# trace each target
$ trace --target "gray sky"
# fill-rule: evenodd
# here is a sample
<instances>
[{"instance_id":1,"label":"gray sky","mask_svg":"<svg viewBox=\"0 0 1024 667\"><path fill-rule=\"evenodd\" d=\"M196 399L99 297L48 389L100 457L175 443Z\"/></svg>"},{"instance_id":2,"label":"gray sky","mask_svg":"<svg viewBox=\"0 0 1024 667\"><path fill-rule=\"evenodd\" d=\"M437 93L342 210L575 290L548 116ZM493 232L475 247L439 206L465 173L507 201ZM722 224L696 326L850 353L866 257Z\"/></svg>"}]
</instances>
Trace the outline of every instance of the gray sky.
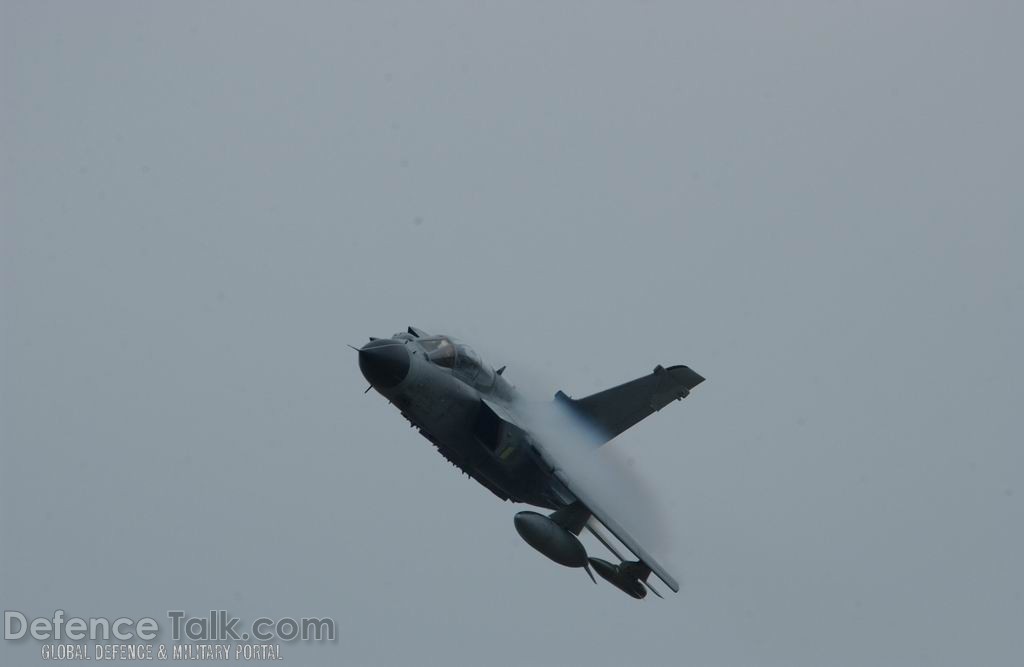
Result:
<instances>
[{"instance_id":1,"label":"gray sky","mask_svg":"<svg viewBox=\"0 0 1024 667\"><path fill-rule=\"evenodd\" d=\"M1022 21L1020 3L682 3L344 4L3 2L0 6L0 392L0 597L3 607L35 615L147 615L226 608L239 617L332 615L341 629L337 644L285 647L287 664L424 665L1020 665L1024 657L1024 457L1020 419L1024 329ZM546 561L518 538L509 505L458 473L365 385L348 344L409 326L461 334L517 382L581 396L647 372L657 363L686 363L709 378L690 398L648 419L611 445L658 491L671 529L680 595L641 603ZM3 663L33 664L39 644L3 642Z\"/></svg>"}]
</instances>

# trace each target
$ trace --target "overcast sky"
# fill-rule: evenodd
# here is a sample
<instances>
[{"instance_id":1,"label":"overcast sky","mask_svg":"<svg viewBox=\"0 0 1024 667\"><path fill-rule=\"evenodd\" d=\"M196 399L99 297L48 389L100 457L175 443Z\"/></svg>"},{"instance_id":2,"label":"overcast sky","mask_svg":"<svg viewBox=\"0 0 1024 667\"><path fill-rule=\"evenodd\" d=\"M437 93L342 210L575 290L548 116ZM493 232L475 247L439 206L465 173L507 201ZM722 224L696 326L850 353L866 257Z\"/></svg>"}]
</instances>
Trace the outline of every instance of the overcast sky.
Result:
<instances>
[{"instance_id":1,"label":"overcast sky","mask_svg":"<svg viewBox=\"0 0 1024 667\"><path fill-rule=\"evenodd\" d=\"M0 601L31 616L148 616L225 609L242 618L329 615L340 624L335 644L283 647L290 665L1020 665L1024 659L1024 439L1021 424L1024 324L1024 116L1022 6L1017 2L684 3L64 3L0 3ZM520 385L582 396L669 364L688 363L709 381L610 444L655 489L666 511L681 594L639 602L548 561L517 537L509 505L460 474L364 383L349 344L410 326L461 335ZM4 664L34 664L40 644L3 642Z\"/></svg>"}]
</instances>

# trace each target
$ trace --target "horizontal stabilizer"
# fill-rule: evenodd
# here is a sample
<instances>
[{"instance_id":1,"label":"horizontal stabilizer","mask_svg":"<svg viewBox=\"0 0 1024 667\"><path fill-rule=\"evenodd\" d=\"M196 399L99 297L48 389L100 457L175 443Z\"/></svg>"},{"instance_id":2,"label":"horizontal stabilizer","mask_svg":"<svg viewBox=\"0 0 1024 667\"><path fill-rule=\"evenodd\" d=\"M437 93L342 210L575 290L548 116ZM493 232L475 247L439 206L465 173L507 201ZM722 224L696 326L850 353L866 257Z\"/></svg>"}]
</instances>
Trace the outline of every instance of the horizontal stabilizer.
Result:
<instances>
[{"instance_id":1,"label":"horizontal stabilizer","mask_svg":"<svg viewBox=\"0 0 1024 667\"><path fill-rule=\"evenodd\" d=\"M580 399L573 399L559 390L555 398L592 424L602 433L605 443L673 401L685 398L693 388L706 379L685 365L679 365L666 368L659 365L648 375Z\"/></svg>"}]
</instances>

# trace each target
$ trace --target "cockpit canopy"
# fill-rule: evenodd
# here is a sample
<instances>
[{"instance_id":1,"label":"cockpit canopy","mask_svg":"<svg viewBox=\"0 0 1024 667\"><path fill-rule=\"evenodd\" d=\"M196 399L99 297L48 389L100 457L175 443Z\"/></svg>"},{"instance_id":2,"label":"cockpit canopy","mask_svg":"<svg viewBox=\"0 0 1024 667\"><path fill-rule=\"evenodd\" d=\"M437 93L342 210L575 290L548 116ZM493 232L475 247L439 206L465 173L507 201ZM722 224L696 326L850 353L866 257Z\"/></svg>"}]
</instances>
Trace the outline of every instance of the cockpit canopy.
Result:
<instances>
[{"instance_id":1,"label":"cockpit canopy","mask_svg":"<svg viewBox=\"0 0 1024 667\"><path fill-rule=\"evenodd\" d=\"M490 386L494 381L494 371L488 366L482 362L479 356L471 347L445 336L418 339L419 343L427 353L427 358L436 365L453 370L457 375L467 382L484 386Z\"/></svg>"},{"instance_id":2,"label":"cockpit canopy","mask_svg":"<svg viewBox=\"0 0 1024 667\"><path fill-rule=\"evenodd\" d=\"M447 368L454 368L457 353L454 343L448 337L437 337L433 338L421 339L419 342L426 352L429 360L438 365Z\"/></svg>"}]
</instances>

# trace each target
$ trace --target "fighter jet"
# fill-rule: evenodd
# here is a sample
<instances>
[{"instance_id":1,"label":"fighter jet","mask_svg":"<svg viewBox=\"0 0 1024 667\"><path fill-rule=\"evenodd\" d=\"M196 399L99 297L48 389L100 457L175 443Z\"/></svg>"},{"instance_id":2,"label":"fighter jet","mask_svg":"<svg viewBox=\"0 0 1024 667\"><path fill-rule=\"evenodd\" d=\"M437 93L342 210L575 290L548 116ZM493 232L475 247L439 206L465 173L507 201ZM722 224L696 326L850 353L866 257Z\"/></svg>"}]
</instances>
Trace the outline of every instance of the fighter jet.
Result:
<instances>
[{"instance_id":1,"label":"fighter jet","mask_svg":"<svg viewBox=\"0 0 1024 667\"><path fill-rule=\"evenodd\" d=\"M359 368L371 387L389 401L445 458L500 498L550 510L550 515L524 510L513 517L516 530L529 545L560 565L584 569L596 583L592 571L637 600L645 597L648 589L662 596L647 580L652 572L674 592L680 590L677 581L635 538L629 520L588 475L582 474L576 452L557 445L536 416L537 402L528 401L503 375L505 367L493 371L470 346L447 335L433 335L411 326L389 338L373 338L358 351ZM673 401L683 399L705 379L687 366L656 366L650 374L577 400L559 390L548 404L552 414L561 414L585 425L589 435L584 443L572 443L572 447L599 447ZM585 527L620 561L614 563L588 555L578 536ZM605 528L635 556L625 558L606 533Z\"/></svg>"}]
</instances>

